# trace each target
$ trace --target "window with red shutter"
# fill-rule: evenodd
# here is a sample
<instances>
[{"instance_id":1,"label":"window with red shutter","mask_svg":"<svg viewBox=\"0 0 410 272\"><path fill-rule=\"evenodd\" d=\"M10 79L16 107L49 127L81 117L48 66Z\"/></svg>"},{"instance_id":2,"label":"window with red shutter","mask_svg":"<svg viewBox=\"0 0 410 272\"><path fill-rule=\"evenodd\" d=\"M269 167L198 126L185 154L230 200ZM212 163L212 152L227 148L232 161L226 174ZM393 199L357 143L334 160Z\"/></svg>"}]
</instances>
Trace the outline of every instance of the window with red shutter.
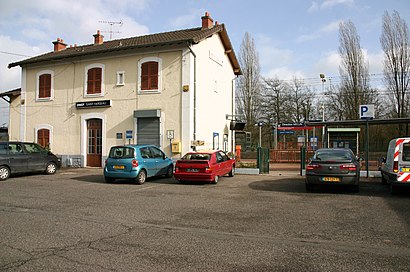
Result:
<instances>
[{"instance_id":1,"label":"window with red shutter","mask_svg":"<svg viewBox=\"0 0 410 272\"><path fill-rule=\"evenodd\" d=\"M48 147L50 142L50 131L47 129L39 129L37 132L37 140L38 144L42 146L43 147Z\"/></svg>"},{"instance_id":2,"label":"window with red shutter","mask_svg":"<svg viewBox=\"0 0 410 272\"><path fill-rule=\"evenodd\" d=\"M39 76L39 98L51 98L51 74L43 74Z\"/></svg>"},{"instance_id":3,"label":"window with red shutter","mask_svg":"<svg viewBox=\"0 0 410 272\"><path fill-rule=\"evenodd\" d=\"M102 79L102 68L97 68L92 68L88 70L87 75L87 94L99 94L101 93Z\"/></svg>"},{"instance_id":4,"label":"window with red shutter","mask_svg":"<svg viewBox=\"0 0 410 272\"><path fill-rule=\"evenodd\" d=\"M148 62L146 62L141 65L141 90L157 90L158 88L158 62L152 61Z\"/></svg>"}]
</instances>

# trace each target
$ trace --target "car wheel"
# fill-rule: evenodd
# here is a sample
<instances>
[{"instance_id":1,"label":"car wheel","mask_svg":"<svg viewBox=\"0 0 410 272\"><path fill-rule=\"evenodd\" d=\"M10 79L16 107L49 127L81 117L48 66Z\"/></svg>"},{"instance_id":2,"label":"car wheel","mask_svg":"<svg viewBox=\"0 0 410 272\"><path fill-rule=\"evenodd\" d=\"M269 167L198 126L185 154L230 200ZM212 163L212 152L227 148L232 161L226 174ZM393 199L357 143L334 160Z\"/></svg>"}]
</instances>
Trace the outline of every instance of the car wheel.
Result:
<instances>
[{"instance_id":1,"label":"car wheel","mask_svg":"<svg viewBox=\"0 0 410 272\"><path fill-rule=\"evenodd\" d=\"M103 177L105 178L105 182L108 183L112 183L116 180L114 178L108 177Z\"/></svg>"},{"instance_id":2,"label":"car wheel","mask_svg":"<svg viewBox=\"0 0 410 272\"><path fill-rule=\"evenodd\" d=\"M168 167L165 177L167 178L171 178L173 175L173 166L172 165Z\"/></svg>"},{"instance_id":3,"label":"car wheel","mask_svg":"<svg viewBox=\"0 0 410 272\"><path fill-rule=\"evenodd\" d=\"M311 192L313 189L313 185L311 184L305 183L306 189L306 191Z\"/></svg>"},{"instance_id":4,"label":"car wheel","mask_svg":"<svg viewBox=\"0 0 410 272\"><path fill-rule=\"evenodd\" d=\"M211 183L216 184L219 182L219 176L215 176L213 182Z\"/></svg>"},{"instance_id":5,"label":"car wheel","mask_svg":"<svg viewBox=\"0 0 410 272\"><path fill-rule=\"evenodd\" d=\"M233 165L232 168L228 175L230 176L228 177L234 177L235 173L235 168Z\"/></svg>"},{"instance_id":6,"label":"car wheel","mask_svg":"<svg viewBox=\"0 0 410 272\"><path fill-rule=\"evenodd\" d=\"M57 167L55 163L51 162L49 162L46 167L45 173L49 175L55 174L57 170Z\"/></svg>"},{"instance_id":7,"label":"car wheel","mask_svg":"<svg viewBox=\"0 0 410 272\"><path fill-rule=\"evenodd\" d=\"M135 181L137 185L138 184L141 185L145 183L146 178L146 174L145 170L141 170L138 174Z\"/></svg>"},{"instance_id":8,"label":"car wheel","mask_svg":"<svg viewBox=\"0 0 410 272\"><path fill-rule=\"evenodd\" d=\"M8 167L4 166L0 166L0 180L4 180L8 179L10 175L10 171Z\"/></svg>"}]
</instances>

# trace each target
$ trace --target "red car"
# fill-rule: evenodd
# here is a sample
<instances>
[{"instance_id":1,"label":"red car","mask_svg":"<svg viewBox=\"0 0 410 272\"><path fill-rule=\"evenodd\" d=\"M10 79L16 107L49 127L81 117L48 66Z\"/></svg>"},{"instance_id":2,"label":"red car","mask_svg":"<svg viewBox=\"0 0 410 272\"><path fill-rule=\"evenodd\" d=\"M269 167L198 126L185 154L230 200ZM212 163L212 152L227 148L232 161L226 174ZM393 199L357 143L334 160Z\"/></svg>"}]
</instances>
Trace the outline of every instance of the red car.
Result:
<instances>
[{"instance_id":1,"label":"red car","mask_svg":"<svg viewBox=\"0 0 410 272\"><path fill-rule=\"evenodd\" d=\"M206 181L211 182L215 184L218 183L219 177L223 176L227 174L231 177L233 177L235 172L235 160L231 158L223 151L219 150L215 151L208 151L190 152L184 155L181 159L177 161L175 167L174 176L177 180L181 182L188 181Z\"/></svg>"}]
</instances>

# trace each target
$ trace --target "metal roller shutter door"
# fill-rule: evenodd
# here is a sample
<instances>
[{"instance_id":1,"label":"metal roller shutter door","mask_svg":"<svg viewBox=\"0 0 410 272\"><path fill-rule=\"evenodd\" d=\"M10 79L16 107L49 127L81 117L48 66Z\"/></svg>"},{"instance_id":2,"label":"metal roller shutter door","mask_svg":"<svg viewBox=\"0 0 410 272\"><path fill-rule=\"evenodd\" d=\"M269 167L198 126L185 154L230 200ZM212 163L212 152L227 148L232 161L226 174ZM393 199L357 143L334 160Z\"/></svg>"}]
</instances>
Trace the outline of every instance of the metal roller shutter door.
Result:
<instances>
[{"instance_id":1,"label":"metal roller shutter door","mask_svg":"<svg viewBox=\"0 0 410 272\"><path fill-rule=\"evenodd\" d=\"M151 144L155 145L160 146L160 139L159 118L155 117L147 117L143 118L138 118L137 121L137 144Z\"/></svg>"}]
</instances>

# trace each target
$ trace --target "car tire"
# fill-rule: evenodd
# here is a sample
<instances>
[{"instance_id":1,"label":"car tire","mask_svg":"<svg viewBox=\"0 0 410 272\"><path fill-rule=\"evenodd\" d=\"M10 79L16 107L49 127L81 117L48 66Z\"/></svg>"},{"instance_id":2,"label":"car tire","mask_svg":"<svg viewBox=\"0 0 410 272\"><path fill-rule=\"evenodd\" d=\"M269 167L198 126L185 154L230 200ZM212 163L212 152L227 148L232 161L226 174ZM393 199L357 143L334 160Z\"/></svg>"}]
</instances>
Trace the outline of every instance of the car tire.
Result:
<instances>
[{"instance_id":1,"label":"car tire","mask_svg":"<svg viewBox=\"0 0 410 272\"><path fill-rule=\"evenodd\" d=\"M53 162L48 162L46 166L45 173L48 175L52 175L56 173L57 169L57 165Z\"/></svg>"},{"instance_id":2,"label":"car tire","mask_svg":"<svg viewBox=\"0 0 410 272\"><path fill-rule=\"evenodd\" d=\"M234 177L235 173L235 168L233 165L232 168L228 175L230 176L228 177Z\"/></svg>"},{"instance_id":3,"label":"car tire","mask_svg":"<svg viewBox=\"0 0 410 272\"><path fill-rule=\"evenodd\" d=\"M10 169L6 166L0 166L0 180L5 180L9 178L10 174Z\"/></svg>"},{"instance_id":4,"label":"car tire","mask_svg":"<svg viewBox=\"0 0 410 272\"><path fill-rule=\"evenodd\" d=\"M116 180L114 178L110 177L104 177L106 183L112 183Z\"/></svg>"},{"instance_id":5,"label":"car tire","mask_svg":"<svg viewBox=\"0 0 410 272\"><path fill-rule=\"evenodd\" d=\"M141 185L145 183L147 176L145 170L140 170L140 171L137 176L135 180L135 182L136 184Z\"/></svg>"},{"instance_id":6,"label":"car tire","mask_svg":"<svg viewBox=\"0 0 410 272\"><path fill-rule=\"evenodd\" d=\"M171 178L173 175L173 167L174 166L170 165L167 170L167 171L165 175L166 178Z\"/></svg>"},{"instance_id":7,"label":"car tire","mask_svg":"<svg viewBox=\"0 0 410 272\"><path fill-rule=\"evenodd\" d=\"M215 179L211 182L214 184L217 184L219 181L219 176L216 175L214 178Z\"/></svg>"}]
</instances>

